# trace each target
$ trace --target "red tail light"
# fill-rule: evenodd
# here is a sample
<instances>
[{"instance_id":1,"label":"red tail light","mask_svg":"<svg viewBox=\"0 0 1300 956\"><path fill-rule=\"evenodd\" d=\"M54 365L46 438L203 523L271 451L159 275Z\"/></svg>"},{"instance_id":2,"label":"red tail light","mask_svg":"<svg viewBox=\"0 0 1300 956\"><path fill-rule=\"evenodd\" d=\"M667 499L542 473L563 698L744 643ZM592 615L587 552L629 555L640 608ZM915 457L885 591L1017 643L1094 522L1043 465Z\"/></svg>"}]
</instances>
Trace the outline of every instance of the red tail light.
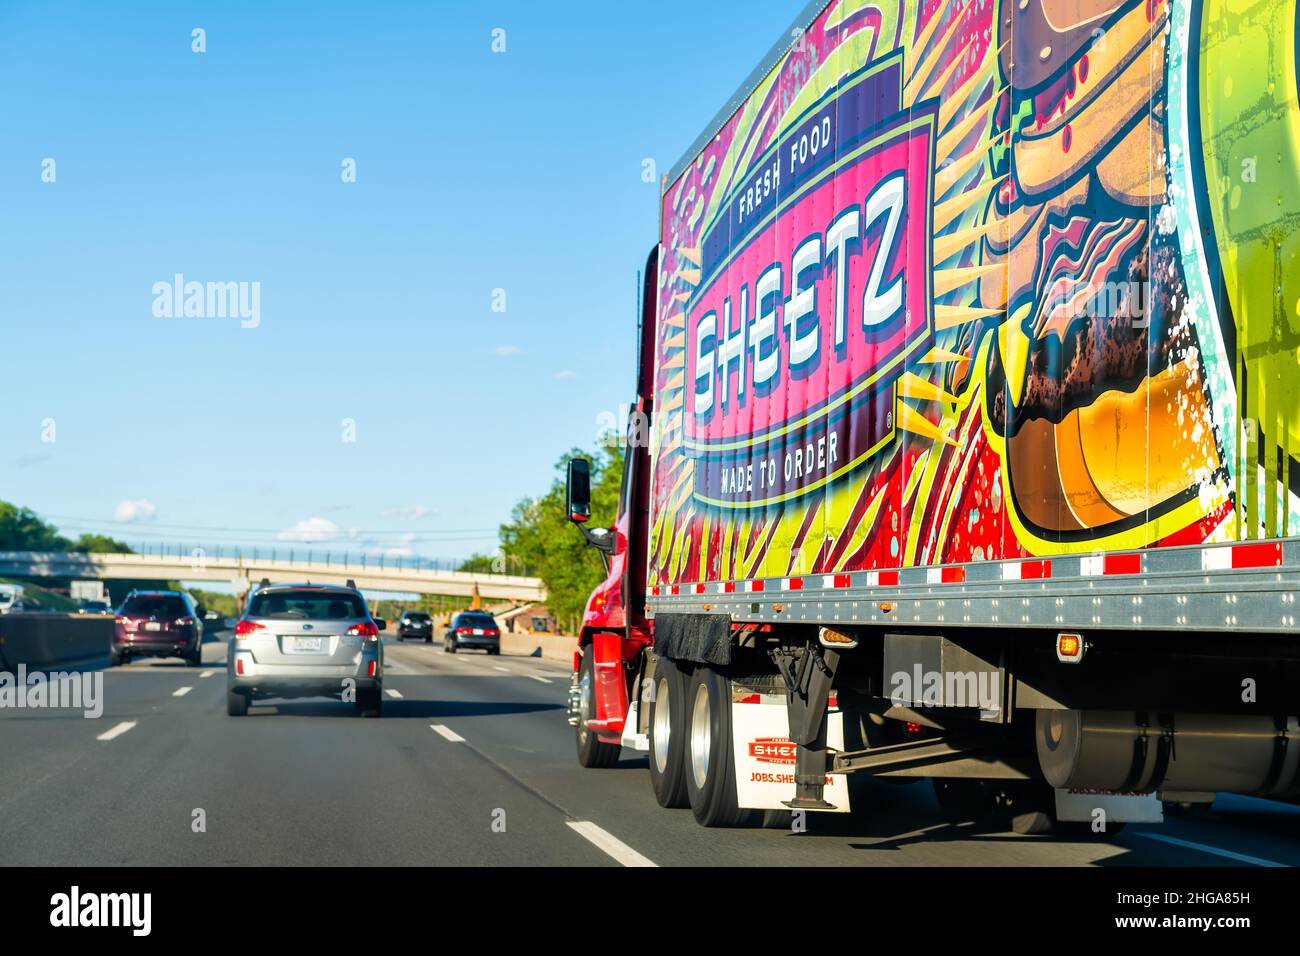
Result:
<instances>
[{"instance_id":1,"label":"red tail light","mask_svg":"<svg viewBox=\"0 0 1300 956\"><path fill-rule=\"evenodd\" d=\"M472 634L473 629L466 627L460 627L455 629L456 634Z\"/></svg>"},{"instance_id":2,"label":"red tail light","mask_svg":"<svg viewBox=\"0 0 1300 956\"><path fill-rule=\"evenodd\" d=\"M236 658L236 674L241 676L244 675L244 662L242 658Z\"/></svg>"},{"instance_id":3,"label":"red tail light","mask_svg":"<svg viewBox=\"0 0 1300 956\"><path fill-rule=\"evenodd\" d=\"M122 616L118 616L115 622L126 631L135 631L139 623L133 619Z\"/></svg>"},{"instance_id":4,"label":"red tail light","mask_svg":"<svg viewBox=\"0 0 1300 956\"><path fill-rule=\"evenodd\" d=\"M369 662L368 672L368 676L373 678L376 674L377 666L377 661L373 660Z\"/></svg>"},{"instance_id":5,"label":"red tail light","mask_svg":"<svg viewBox=\"0 0 1300 956\"><path fill-rule=\"evenodd\" d=\"M362 636L368 640L379 641L379 632L376 624L372 621L366 621L351 627L345 632L346 636Z\"/></svg>"},{"instance_id":6,"label":"red tail light","mask_svg":"<svg viewBox=\"0 0 1300 956\"><path fill-rule=\"evenodd\" d=\"M178 619L173 622L175 627L185 627L193 625L195 622L194 618L187 616Z\"/></svg>"},{"instance_id":7,"label":"red tail light","mask_svg":"<svg viewBox=\"0 0 1300 956\"><path fill-rule=\"evenodd\" d=\"M255 622L245 620L241 620L237 623L234 637L239 638L245 637L257 631L265 630L264 626Z\"/></svg>"}]
</instances>

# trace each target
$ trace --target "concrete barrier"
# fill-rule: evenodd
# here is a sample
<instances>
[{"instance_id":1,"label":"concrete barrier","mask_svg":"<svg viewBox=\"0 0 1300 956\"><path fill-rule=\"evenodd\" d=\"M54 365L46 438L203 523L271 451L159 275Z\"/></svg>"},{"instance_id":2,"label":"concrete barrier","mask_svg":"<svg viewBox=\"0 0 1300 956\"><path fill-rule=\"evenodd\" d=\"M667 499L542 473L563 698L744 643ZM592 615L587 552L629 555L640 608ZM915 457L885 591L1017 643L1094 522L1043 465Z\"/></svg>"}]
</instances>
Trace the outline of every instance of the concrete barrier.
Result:
<instances>
[{"instance_id":1,"label":"concrete barrier","mask_svg":"<svg viewBox=\"0 0 1300 956\"><path fill-rule=\"evenodd\" d=\"M532 657L533 656L541 656L541 642L540 635L536 635L524 633L513 633L502 630L500 640L500 650L503 655Z\"/></svg>"},{"instance_id":2,"label":"concrete barrier","mask_svg":"<svg viewBox=\"0 0 1300 956\"><path fill-rule=\"evenodd\" d=\"M29 669L60 665L94 666L109 663L115 620L112 616L70 615L39 613L12 613L0 616L0 668L11 672L24 663Z\"/></svg>"},{"instance_id":3,"label":"concrete barrier","mask_svg":"<svg viewBox=\"0 0 1300 956\"><path fill-rule=\"evenodd\" d=\"M546 634L511 633L503 630L501 634L501 653L505 655L539 657L546 659L571 663L573 654L578 646L578 638L560 635Z\"/></svg>"}]
</instances>

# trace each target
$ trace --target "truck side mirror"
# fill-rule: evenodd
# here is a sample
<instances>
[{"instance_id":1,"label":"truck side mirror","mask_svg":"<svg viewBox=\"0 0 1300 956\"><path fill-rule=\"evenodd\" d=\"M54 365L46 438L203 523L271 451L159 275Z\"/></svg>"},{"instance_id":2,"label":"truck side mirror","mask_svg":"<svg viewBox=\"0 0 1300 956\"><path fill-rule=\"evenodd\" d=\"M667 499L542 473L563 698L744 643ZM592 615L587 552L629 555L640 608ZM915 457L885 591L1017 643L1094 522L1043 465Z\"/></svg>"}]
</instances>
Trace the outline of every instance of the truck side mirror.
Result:
<instances>
[{"instance_id":1,"label":"truck side mirror","mask_svg":"<svg viewBox=\"0 0 1300 956\"><path fill-rule=\"evenodd\" d=\"M585 523L591 519L590 492L590 461L583 458L573 458L568 463L566 490L566 506L569 519L576 523Z\"/></svg>"}]
</instances>

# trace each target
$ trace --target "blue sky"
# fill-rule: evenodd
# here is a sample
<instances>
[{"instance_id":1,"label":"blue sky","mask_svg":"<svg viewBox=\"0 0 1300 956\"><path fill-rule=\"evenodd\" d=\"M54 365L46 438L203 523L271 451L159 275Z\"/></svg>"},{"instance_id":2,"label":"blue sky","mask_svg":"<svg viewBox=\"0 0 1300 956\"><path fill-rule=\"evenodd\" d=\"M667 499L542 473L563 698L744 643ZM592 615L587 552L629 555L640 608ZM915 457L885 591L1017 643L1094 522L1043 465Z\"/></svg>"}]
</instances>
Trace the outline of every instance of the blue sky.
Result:
<instances>
[{"instance_id":1,"label":"blue sky","mask_svg":"<svg viewBox=\"0 0 1300 956\"><path fill-rule=\"evenodd\" d=\"M655 3L62 3L8 2L0 7L0 142L0 355L0 498L33 508L71 534L94 529L125 539L288 546L293 537L319 548L388 550L448 558L489 550L517 498L544 490L563 451L594 443L597 417L627 401L632 385L635 277L656 237L658 189L640 178L646 157L665 173L800 10L802 0ZM260 282L260 325L246 329L234 318L155 317L153 286L178 274L199 282ZM340 181L345 158L356 160L356 183ZM205 30L206 53L191 51L193 28ZM505 289L506 312L492 311L493 289ZM495 28L505 30L505 53L491 51ZM54 159L55 182L41 181L46 158ZM355 442L344 442L344 419L355 422Z\"/></svg>"}]
</instances>

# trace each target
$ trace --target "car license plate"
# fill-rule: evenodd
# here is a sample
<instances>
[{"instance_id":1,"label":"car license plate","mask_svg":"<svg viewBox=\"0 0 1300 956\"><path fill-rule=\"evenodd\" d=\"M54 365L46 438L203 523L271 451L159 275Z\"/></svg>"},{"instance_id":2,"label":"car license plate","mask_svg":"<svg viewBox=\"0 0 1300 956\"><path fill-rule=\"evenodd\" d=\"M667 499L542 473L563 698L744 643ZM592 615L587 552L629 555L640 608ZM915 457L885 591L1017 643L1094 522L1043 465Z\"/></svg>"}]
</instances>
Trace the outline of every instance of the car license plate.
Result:
<instances>
[{"instance_id":1,"label":"car license plate","mask_svg":"<svg viewBox=\"0 0 1300 956\"><path fill-rule=\"evenodd\" d=\"M314 637L294 637L290 638L290 650L298 652L319 652L322 648L322 638L318 636Z\"/></svg>"},{"instance_id":2,"label":"car license plate","mask_svg":"<svg viewBox=\"0 0 1300 956\"><path fill-rule=\"evenodd\" d=\"M162 627L161 623L155 622L147 622L144 627L145 630L155 632L160 631Z\"/></svg>"},{"instance_id":3,"label":"car license plate","mask_svg":"<svg viewBox=\"0 0 1300 956\"><path fill-rule=\"evenodd\" d=\"M478 628L473 629L473 634L480 636L484 634L484 629Z\"/></svg>"}]
</instances>

